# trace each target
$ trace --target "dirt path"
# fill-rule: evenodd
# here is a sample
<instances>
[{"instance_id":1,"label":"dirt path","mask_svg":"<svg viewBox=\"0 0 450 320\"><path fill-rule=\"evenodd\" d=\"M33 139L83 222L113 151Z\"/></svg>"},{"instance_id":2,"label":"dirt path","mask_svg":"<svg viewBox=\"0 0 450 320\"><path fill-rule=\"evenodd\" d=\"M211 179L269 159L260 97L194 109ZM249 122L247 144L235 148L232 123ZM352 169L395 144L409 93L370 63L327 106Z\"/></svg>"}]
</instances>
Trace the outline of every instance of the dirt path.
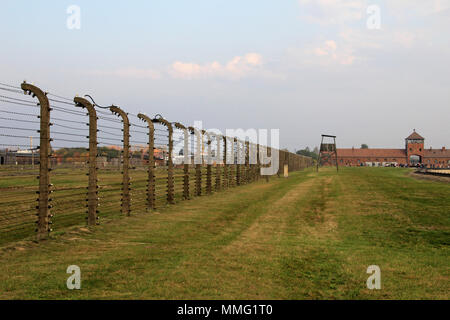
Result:
<instances>
[{"instance_id":1,"label":"dirt path","mask_svg":"<svg viewBox=\"0 0 450 320\"><path fill-rule=\"evenodd\" d=\"M286 246L286 241L291 242L299 241L301 237L328 238L337 224L329 213L330 207L327 201L330 185L333 181L333 177L319 178L314 173L305 180L300 180L267 206L260 208L261 212L258 217L241 232L239 236L226 245L213 248L208 258L198 257L186 260L178 269L179 273L194 269L198 280L191 284L197 286L206 281L212 287L215 297L227 299L240 296L246 299L268 299L285 291L285 284L279 274L284 272L282 260L289 256L294 248L290 245ZM317 202L307 206L303 203L308 196L317 191L321 198L318 200L324 202L318 210L315 206ZM314 212L313 223L306 223L309 213ZM192 279L193 273L185 278ZM197 275L204 272L203 277ZM206 270L215 270L212 273Z\"/></svg>"}]
</instances>

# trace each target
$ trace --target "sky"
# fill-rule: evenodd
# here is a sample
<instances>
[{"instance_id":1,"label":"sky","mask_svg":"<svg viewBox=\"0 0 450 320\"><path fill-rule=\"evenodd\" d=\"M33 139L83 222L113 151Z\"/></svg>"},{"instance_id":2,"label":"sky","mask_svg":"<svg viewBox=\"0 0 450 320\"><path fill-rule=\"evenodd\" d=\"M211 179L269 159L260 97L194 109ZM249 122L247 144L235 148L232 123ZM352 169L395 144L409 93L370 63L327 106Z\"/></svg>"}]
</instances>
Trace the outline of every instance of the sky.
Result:
<instances>
[{"instance_id":1,"label":"sky","mask_svg":"<svg viewBox=\"0 0 450 320\"><path fill-rule=\"evenodd\" d=\"M358 147L364 143L375 148L387 147L402 148L406 137L415 129L425 138L427 147L450 147L450 0L263 0L115 1L98 0L84 1L49 1L2 0L0 14L0 82L17 85L26 80L49 92L68 97L89 94L101 105L115 104L130 112L144 112L151 116L160 114L169 120L189 125L202 120L204 128L233 129L280 129L280 147L293 151L319 145L321 134L336 134L338 147ZM80 8L80 28L69 29L66 21L74 16L66 10L74 4Z\"/></svg>"}]
</instances>

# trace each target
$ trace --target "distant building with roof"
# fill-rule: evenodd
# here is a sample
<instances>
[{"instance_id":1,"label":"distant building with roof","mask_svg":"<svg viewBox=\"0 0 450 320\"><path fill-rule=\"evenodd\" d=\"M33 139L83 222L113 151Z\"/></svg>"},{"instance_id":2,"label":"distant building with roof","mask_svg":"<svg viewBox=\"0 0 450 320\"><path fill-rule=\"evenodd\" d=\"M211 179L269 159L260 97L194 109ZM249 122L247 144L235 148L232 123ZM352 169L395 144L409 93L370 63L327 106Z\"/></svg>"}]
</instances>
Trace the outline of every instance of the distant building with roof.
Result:
<instances>
[{"instance_id":1,"label":"distant building with roof","mask_svg":"<svg viewBox=\"0 0 450 320\"><path fill-rule=\"evenodd\" d=\"M0 149L0 165L24 165L39 164L39 151L32 152L29 150L12 150L7 148L5 149Z\"/></svg>"},{"instance_id":2,"label":"distant building with roof","mask_svg":"<svg viewBox=\"0 0 450 320\"><path fill-rule=\"evenodd\" d=\"M441 149L425 148L425 138L423 137L414 130L405 140L405 149L373 149L345 148L337 149L337 160L339 165L348 166L409 166L422 166L430 168L446 168L450 167L450 151L443 147ZM330 156L327 161L334 165L336 161ZM322 163L326 165L328 163Z\"/></svg>"}]
</instances>

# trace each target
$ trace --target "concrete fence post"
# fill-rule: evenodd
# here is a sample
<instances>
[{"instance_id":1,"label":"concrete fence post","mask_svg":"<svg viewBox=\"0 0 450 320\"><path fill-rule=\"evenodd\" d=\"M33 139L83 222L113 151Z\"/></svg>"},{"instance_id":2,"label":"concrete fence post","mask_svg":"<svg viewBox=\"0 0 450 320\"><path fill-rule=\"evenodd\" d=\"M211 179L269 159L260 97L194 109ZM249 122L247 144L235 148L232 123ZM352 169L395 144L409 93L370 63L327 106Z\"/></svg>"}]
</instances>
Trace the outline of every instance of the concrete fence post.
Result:
<instances>
[{"instance_id":1,"label":"concrete fence post","mask_svg":"<svg viewBox=\"0 0 450 320\"><path fill-rule=\"evenodd\" d=\"M201 174L201 166L202 160L201 156L202 152L202 136L200 132L200 131L193 127L188 127L189 131L194 135L196 148L194 156L195 174L195 195L197 196L201 196L201 187L202 183Z\"/></svg>"},{"instance_id":2,"label":"concrete fence post","mask_svg":"<svg viewBox=\"0 0 450 320\"><path fill-rule=\"evenodd\" d=\"M248 147L249 151L247 152L249 153L248 158L248 177L247 181L248 183L252 183L253 181L254 172L253 171L254 167L252 163L252 143L249 142Z\"/></svg>"},{"instance_id":3,"label":"concrete fence post","mask_svg":"<svg viewBox=\"0 0 450 320\"><path fill-rule=\"evenodd\" d=\"M188 130L185 126L178 122L174 124L177 129L183 130L184 140L184 144L183 153L184 157L183 170L183 199L187 200L190 198L189 183L190 183L189 178L189 168L190 160L189 139L189 134Z\"/></svg>"},{"instance_id":4,"label":"concrete fence post","mask_svg":"<svg viewBox=\"0 0 450 320\"><path fill-rule=\"evenodd\" d=\"M235 181L236 177L235 167L236 155L236 142L235 138L226 137L227 143L227 151L226 162L228 169L228 187L232 187L236 185Z\"/></svg>"},{"instance_id":5,"label":"concrete fence post","mask_svg":"<svg viewBox=\"0 0 450 320\"><path fill-rule=\"evenodd\" d=\"M88 110L89 118L89 157L88 161L89 167L88 177L89 175L87 198L87 222L88 226L92 226L98 224L98 203L99 199L98 197L97 158L98 154L97 145L97 131L98 133L97 124L97 114L95 108L88 100L75 96L74 101L76 107L86 108Z\"/></svg>"},{"instance_id":6,"label":"concrete fence post","mask_svg":"<svg viewBox=\"0 0 450 320\"><path fill-rule=\"evenodd\" d=\"M223 186L225 189L228 188L229 183L229 179L228 174L229 174L228 170L229 166L227 163L227 151L228 153L227 146L227 138L226 136L222 136L224 148L223 149Z\"/></svg>"},{"instance_id":7,"label":"concrete fence post","mask_svg":"<svg viewBox=\"0 0 450 320\"><path fill-rule=\"evenodd\" d=\"M170 205L174 203L174 175L173 152L173 129L172 124L163 118L159 117L154 119L153 118L153 122L158 122L167 127L168 131L168 160L167 164L168 166L167 189L167 201Z\"/></svg>"},{"instance_id":8,"label":"concrete fence post","mask_svg":"<svg viewBox=\"0 0 450 320\"><path fill-rule=\"evenodd\" d=\"M256 156L257 156L256 173L256 180L260 180L261 176L260 172L261 167L260 156L260 146L258 143L256 147L257 149L256 153L257 152Z\"/></svg>"},{"instance_id":9,"label":"concrete fence post","mask_svg":"<svg viewBox=\"0 0 450 320\"><path fill-rule=\"evenodd\" d=\"M236 138L235 137L236 151L236 185L239 186L241 185L241 167L242 157L241 153L242 153L240 142L241 141Z\"/></svg>"},{"instance_id":10,"label":"concrete fence post","mask_svg":"<svg viewBox=\"0 0 450 320\"><path fill-rule=\"evenodd\" d=\"M216 173L215 186L215 190L218 191L220 190L222 186L221 171L221 164L220 162L222 161L221 154L221 150L222 136L220 135L215 135L217 147L216 145L215 163L216 161Z\"/></svg>"},{"instance_id":11,"label":"concrete fence post","mask_svg":"<svg viewBox=\"0 0 450 320\"><path fill-rule=\"evenodd\" d=\"M267 149L267 153L266 151L267 156L271 158L272 156L272 148L270 147L266 147ZM269 175L265 175L265 178L266 182L269 182L269 178L270 179ZM263 165L266 166L268 165Z\"/></svg>"},{"instance_id":12,"label":"concrete fence post","mask_svg":"<svg viewBox=\"0 0 450 320\"><path fill-rule=\"evenodd\" d=\"M243 155L243 163L244 161L243 170L243 184L245 184L249 183L249 142L244 140L243 145L244 150Z\"/></svg>"},{"instance_id":13,"label":"concrete fence post","mask_svg":"<svg viewBox=\"0 0 450 320\"><path fill-rule=\"evenodd\" d=\"M50 144L51 140L50 135L50 112L51 110L47 96L47 94L37 87L23 82L21 87L25 94L29 94L38 99L40 107L40 148L40 160L39 177L38 205L36 206L37 212L37 241L47 239L51 230L50 226L52 223L51 219L53 216L50 211L51 207L50 203L52 200L49 196L51 192L52 194L49 171L50 173L49 157L51 157L50 150L51 152Z\"/></svg>"},{"instance_id":14,"label":"concrete fence post","mask_svg":"<svg viewBox=\"0 0 450 320\"><path fill-rule=\"evenodd\" d=\"M156 209L155 190L155 168L154 145L154 126L151 118L139 112L138 117L147 124L149 130L148 135L148 148L149 158L148 167L147 190L147 200L148 210L152 210Z\"/></svg>"},{"instance_id":15,"label":"concrete fence post","mask_svg":"<svg viewBox=\"0 0 450 320\"><path fill-rule=\"evenodd\" d=\"M122 154L123 158L122 163L123 164L122 169L122 213L127 216L130 216L131 212L131 203L130 186L131 184L129 175L130 155L130 142L129 140L130 136L129 131L130 125L128 115L122 109L114 105L110 107L110 111L114 114L122 118L123 126L123 147Z\"/></svg>"},{"instance_id":16,"label":"concrete fence post","mask_svg":"<svg viewBox=\"0 0 450 320\"><path fill-rule=\"evenodd\" d=\"M207 131L203 130L202 132L207 138L206 144L207 148L207 158L206 156L207 170L206 189L207 194L211 194L212 192L212 172L211 153L211 140L210 135Z\"/></svg>"},{"instance_id":17,"label":"concrete fence post","mask_svg":"<svg viewBox=\"0 0 450 320\"><path fill-rule=\"evenodd\" d=\"M252 143L251 146L251 178L252 182L258 181L257 180L257 162L258 164L257 157L257 144Z\"/></svg>"},{"instance_id":18,"label":"concrete fence post","mask_svg":"<svg viewBox=\"0 0 450 320\"><path fill-rule=\"evenodd\" d=\"M284 156L284 152L281 150L276 150L277 153L278 151L280 161L279 162L279 167L277 173L277 177L279 178L281 173L284 171L284 160L285 160Z\"/></svg>"}]
</instances>

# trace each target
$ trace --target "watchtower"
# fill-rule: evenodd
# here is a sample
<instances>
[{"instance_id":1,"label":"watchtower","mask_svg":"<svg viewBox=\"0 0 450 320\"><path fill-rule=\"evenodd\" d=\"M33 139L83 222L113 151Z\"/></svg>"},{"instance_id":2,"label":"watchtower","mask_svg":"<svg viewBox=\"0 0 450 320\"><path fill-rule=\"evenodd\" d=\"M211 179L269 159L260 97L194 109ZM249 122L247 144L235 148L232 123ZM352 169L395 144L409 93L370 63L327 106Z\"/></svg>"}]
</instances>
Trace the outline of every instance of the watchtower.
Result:
<instances>
[{"instance_id":1,"label":"watchtower","mask_svg":"<svg viewBox=\"0 0 450 320\"><path fill-rule=\"evenodd\" d=\"M333 161L335 163L337 171L339 171L338 164L338 160L336 144L336 136L328 135L323 135L322 133L322 136L319 154L317 162L317 171L319 171L319 166L326 165L333 165ZM324 143L324 139L327 140L333 139L333 143Z\"/></svg>"}]
</instances>

